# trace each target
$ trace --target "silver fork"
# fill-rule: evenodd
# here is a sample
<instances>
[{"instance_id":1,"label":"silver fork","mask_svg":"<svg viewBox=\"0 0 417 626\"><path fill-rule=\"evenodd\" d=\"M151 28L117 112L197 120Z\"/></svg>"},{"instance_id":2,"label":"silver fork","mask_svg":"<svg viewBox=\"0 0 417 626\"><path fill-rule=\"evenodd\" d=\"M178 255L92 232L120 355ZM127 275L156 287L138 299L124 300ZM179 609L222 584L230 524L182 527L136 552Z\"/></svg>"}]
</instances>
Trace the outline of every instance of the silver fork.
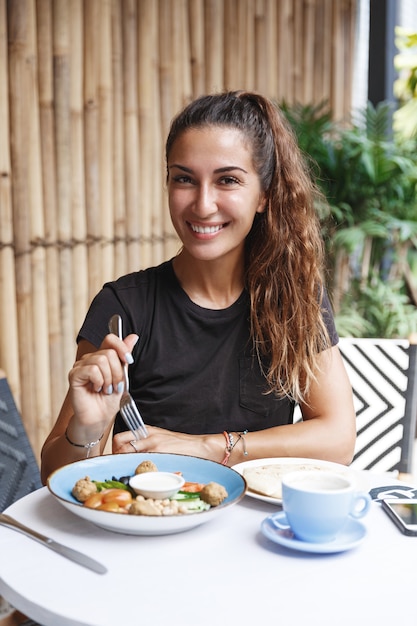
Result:
<instances>
[{"instance_id":1,"label":"silver fork","mask_svg":"<svg viewBox=\"0 0 417 626\"><path fill-rule=\"evenodd\" d=\"M145 425L135 402L129 392L128 364L124 363L124 380L125 386L120 403L120 414L136 440L142 439L147 437L148 433ZM117 314L112 316L109 322L109 331L114 334L123 340L122 321L121 316Z\"/></svg>"}]
</instances>

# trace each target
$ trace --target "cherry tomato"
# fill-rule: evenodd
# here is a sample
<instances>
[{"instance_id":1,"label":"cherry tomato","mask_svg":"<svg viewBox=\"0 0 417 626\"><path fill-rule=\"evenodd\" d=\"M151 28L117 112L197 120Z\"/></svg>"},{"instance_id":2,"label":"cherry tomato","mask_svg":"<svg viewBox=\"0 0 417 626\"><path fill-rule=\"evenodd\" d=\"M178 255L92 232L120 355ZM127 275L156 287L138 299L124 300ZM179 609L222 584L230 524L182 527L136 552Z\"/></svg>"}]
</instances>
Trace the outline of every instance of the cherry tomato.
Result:
<instances>
[{"instance_id":1,"label":"cherry tomato","mask_svg":"<svg viewBox=\"0 0 417 626\"><path fill-rule=\"evenodd\" d=\"M132 496L130 492L126 490L122 489L113 488L103 491L103 496L102 503L116 502L119 506L123 507L132 502Z\"/></svg>"},{"instance_id":2,"label":"cherry tomato","mask_svg":"<svg viewBox=\"0 0 417 626\"><path fill-rule=\"evenodd\" d=\"M193 482L186 482L183 486L180 491L184 492L195 493L199 492L203 489L204 485L204 484Z\"/></svg>"},{"instance_id":3,"label":"cherry tomato","mask_svg":"<svg viewBox=\"0 0 417 626\"><path fill-rule=\"evenodd\" d=\"M111 512L120 513L125 511L120 507L118 503L114 501L110 501L108 502L103 502L99 507L98 505L97 510L107 511Z\"/></svg>"},{"instance_id":4,"label":"cherry tomato","mask_svg":"<svg viewBox=\"0 0 417 626\"><path fill-rule=\"evenodd\" d=\"M92 495L84 501L84 506L95 509L99 507L103 502L103 492L99 492Z\"/></svg>"}]
</instances>

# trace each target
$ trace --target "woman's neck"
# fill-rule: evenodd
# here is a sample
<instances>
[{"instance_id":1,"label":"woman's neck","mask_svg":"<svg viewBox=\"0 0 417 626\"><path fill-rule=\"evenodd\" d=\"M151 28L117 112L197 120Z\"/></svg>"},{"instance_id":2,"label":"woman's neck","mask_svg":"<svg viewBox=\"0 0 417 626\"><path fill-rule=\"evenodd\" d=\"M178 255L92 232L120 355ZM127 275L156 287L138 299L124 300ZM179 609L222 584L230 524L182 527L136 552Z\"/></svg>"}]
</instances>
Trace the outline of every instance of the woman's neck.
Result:
<instances>
[{"instance_id":1,"label":"woman's neck","mask_svg":"<svg viewBox=\"0 0 417 626\"><path fill-rule=\"evenodd\" d=\"M244 287L244 273L243 260L226 262L223 260L203 261L197 260L182 250L173 260L173 269L182 288L193 302L202 307L215 310L229 307L240 297Z\"/></svg>"}]
</instances>

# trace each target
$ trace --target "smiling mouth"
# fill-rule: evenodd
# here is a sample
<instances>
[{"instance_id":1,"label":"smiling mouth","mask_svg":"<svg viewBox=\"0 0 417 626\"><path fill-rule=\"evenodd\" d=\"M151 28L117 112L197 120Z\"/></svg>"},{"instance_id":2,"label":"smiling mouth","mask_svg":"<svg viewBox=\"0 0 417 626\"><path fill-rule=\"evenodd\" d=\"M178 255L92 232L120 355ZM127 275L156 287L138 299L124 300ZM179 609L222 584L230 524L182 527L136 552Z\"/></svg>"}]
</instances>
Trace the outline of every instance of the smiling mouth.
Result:
<instances>
[{"instance_id":1,"label":"smiling mouth","mask_svg":"<svg viewBox=\"0 0 417 626\"><path fill-rule=\"evenodd\" d=\"M213 234L217 232L218 232L224 228L223 224L212 226L203 226L190 223L189 224L190 228L195 232L199 234Z\"/></svg>"}]
</instances>

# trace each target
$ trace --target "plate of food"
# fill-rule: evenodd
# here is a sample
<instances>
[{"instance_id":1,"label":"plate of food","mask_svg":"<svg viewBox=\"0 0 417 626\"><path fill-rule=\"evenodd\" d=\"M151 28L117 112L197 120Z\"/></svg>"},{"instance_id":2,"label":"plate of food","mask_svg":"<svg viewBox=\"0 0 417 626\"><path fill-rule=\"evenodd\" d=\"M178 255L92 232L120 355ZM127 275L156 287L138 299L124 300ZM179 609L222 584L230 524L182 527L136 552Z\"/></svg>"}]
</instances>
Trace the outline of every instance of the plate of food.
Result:
<instances>
[{"instance_id":1,"label":"plate of food","mask_svg":"<svg viewBox=\"0 0 417 626\"><path fill-rule=\"evenodd\" d=\"M271 458L257 459L233 465L233 469L239 473L245 478L247 486L246 495L270 503L278 505L282 505L282 488L281 477L286 473L301 470L330 470L344 474L348 472L351 477L353 475L357 484L358 490L367 491L369 487L361 473L353 470L347 466L333 462L306 458L285 457L281 458Z\"/></svg>"},{"instance_id":2,"label":"plate of food","mask_svg":"<svg viewBox=\"0 0 417 626\"><path fill-rule=\"evenodd\" d=\"M47 481L47 487L54 498L72 513L110 531L136 535L162 535L185 531L205 523L225 512L246 494L246 482L241 473L213 461L185 455L158 453L130 453L98 456L66 465L51 474ZM158 497L158 490L163 496L166 487L173 492L168 498ZM133 478L148 472L145 488L143 480ZM150 498L149 489L154 497ZM183 480L176 480L180 476Z\"/></svg>"}]
</instances>

